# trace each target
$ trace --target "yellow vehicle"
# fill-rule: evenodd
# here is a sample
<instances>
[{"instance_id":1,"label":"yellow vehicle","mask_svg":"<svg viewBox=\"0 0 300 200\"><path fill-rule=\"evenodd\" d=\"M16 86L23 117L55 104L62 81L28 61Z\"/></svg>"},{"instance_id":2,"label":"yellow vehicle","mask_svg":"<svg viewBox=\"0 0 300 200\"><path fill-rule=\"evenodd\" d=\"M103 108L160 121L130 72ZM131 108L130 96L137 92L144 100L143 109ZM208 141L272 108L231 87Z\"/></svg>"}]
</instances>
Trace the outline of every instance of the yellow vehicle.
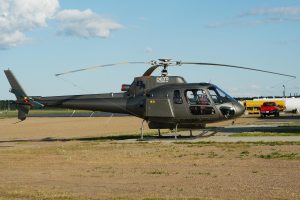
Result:
<instances>
[{"instance_id":1,"label":"yellow vehicle","mask_svg":"<svg viewBox=\"0 0 300 200\"><path fill-rule=\"evenodd\" d=\"M279 108L281 112L285 110L285 102L284 100L272 99L258 99L254 100L248 100L244 102L244 107L245 105L247 112L248 110L248 114L260 114L260 108L263 104L265 102L276 102L276 103Z\"/></svg>"},{"instance_id":2,"label":"yellow vehicle","mask_svg":"<svg viewBox=\"0 0 300 200\"><path fill-rule=\"evenodd\" d=\"M260 114L260 105L262 105L262 103L251 100L247 101L244 103L244 107L245 106L248 113L249 114Z\"/></svg>"}]
</instances>

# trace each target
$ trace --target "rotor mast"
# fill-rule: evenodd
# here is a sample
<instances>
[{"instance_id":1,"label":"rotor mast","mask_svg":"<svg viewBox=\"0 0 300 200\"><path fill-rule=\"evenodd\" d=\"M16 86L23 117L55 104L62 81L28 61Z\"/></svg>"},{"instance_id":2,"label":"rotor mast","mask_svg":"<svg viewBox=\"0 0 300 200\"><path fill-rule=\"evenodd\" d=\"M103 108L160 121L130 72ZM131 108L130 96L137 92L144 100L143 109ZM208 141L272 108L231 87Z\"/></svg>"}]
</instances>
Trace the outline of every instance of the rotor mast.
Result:
<instances>
[{"instance_id":1,"label":"rotor mast","mask_svg":"<svg viewBox=\"0 0 300 200\"><path fill-rule=\"evenodd\" d=\"M161 76L165 77L168 76L168 72L167 68L171 63L172 65L171 60L172 59L159 59L160 63L160 64L163 68L161 72Z\"/></svg>"}]
</instances>

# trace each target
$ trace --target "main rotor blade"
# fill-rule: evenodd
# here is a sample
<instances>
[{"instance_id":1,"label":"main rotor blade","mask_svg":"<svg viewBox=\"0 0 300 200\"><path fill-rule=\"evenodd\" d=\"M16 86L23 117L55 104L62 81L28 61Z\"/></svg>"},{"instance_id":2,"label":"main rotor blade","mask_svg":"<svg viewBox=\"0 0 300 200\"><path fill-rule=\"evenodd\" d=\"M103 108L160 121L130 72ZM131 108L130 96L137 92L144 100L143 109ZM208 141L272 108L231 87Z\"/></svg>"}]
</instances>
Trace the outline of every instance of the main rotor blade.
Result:
<instances>
[{"instance_id":1,"label":"main rotor blade","mask_svg":"<svg viewBox=\"0 0 300 200\"><path fill-rule=\"evenodd\" d=\"M61 73L55 74L55 76L59 76L68 74L73 73L89 70L92 70L98 68L107 67L119 65L126 64L150 64L147 62L129 62L125 61L125 62L114 63L112 64L108 64L93 66L79 69L68 71Z\"/></svg>"},{"instance_id":2,"label":"main rotor blade","mask_svg":"<svg viewBox=\"0 0 300 200\"><path fill-rule=\"evenodd\" d=\"M231 65L222 64L212 63L206 63L190 62L179 62L177 63L184 64L188 64L201 65L218 66L233 68L243 69L248 70L262 72L272 74L284 76L289 77L296 78L296 76L280 73L269 71L253 68L244 67Z\"/></svg>"}]
</instances>

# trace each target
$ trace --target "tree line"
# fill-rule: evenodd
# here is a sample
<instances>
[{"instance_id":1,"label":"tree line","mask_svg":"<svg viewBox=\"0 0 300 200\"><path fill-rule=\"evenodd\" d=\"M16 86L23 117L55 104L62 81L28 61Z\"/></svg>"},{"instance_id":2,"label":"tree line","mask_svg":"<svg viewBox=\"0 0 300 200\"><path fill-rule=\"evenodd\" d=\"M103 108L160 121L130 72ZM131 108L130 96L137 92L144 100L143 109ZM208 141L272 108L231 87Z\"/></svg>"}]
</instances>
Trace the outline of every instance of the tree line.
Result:
<instances>
[{"instance_id":1,"label":"tree line","mask_svg":"<svg viewBox=\"0 0 300 200\"><path fill-rule=\"evenodd\" d=\"M18 109L16 107L16 103L15 105L14 101L10 100L0 100L0 110L14 110Z\"/></svg>"}]
</instances>

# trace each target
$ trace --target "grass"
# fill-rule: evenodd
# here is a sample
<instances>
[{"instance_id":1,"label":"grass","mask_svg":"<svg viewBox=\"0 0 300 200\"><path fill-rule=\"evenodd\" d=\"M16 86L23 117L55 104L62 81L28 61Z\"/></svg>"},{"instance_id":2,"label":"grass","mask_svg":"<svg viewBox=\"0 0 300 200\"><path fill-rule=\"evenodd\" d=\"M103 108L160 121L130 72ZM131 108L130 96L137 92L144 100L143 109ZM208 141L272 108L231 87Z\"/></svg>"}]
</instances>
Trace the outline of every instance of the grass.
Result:
<instances>
[{"instance_id":1,"label":"grass","mask_svg":"<svg viewBox=\"0 0 300 200\"><path fill-rule=\"evenodd\" d=\"M240 154L240 158L244 158L248 156L249 156L250 152L246 150L244 152L243 150Z\"/></svg>"},{"instance_id":2,"label":"grass","mask_svg":"<svg viewBox=\"0 0 300 200\"><path fill-rule=\"evenodd\" d=\"M110 199L112 200L133 200L133 198L125 196L123 197L114 197Z\"/></svg>"},{"instance_id":3,"label":"grass","mask_svg":"<svg viewBox=\"0 0 300 200\"><path fill-rule=\"evenodd\" d=\"M256 137L273 136L300 136L300 133L283 133L267 132L242 132L244 133L232 134L228 136L231 137Z\"/></svg>"},{"instance_id":4,"label":"grass","mask_svg":"<svg viewBox=\"0 0 300 200\"><path fill-rule=\"evenodd\" d=\"M300 122L290 122L289 124L292 126L300 126Z\"/></svg>"},{"instance_id":5,"label":"grass","mask_svg":"<svg viewBox=\"0 0 300 200\"><path fill-rule=\"evenodd\" d=\"M156 169L155 170L148 172L147 173L147 174L156 175L169 175L169 173L162 170Z\"/></svg>"},{"instance_id":6,"label":"grass","mask_svg":"<svg viewBox=\"0 0 300 200\"><path fill-rule=\"evenodd\" d=\"M218 156L218 154L212 151L211 150L208 154L208 158L214 158Z\"/></svg>"},{"instance_id":7,"label":"grass","mask_svg":"<svg viewBox=\"0 0 300 200\"><path fill-rule=\"evenodd\" d=\"M243 147L245 143L236 145L240 148L234 148L234 152L226 153L220 148L208 145L202 148L195 146L191 149L185 147L188 145L162 144L145 144L145 148L139 143L112 143L79 142L75 143L59 143L49 146L28 147L16 149L9 149L10 153L0 151L1 155L6 157L3 162L8 160L12 163L3 165L3 174L13 173L8 178L8 183L15 178L14 174L22 175L21 179L16 179L16 185L10 186L16 188L18 184L24 183L32 186L23 190L16 189L6 190L7 186L0 188L0 199L70 199L80 199L80 196L73 196L77 193L57 193L50 191L55 184L61 181L56 187L67 191L71 184L84 186L78 189L78 194L89 195L107 195L107 199L193 199L188 196L197 196L200 192L188 188L195 187L210 188L210 184L215 181L221 184L230 184L241 170L247 172L246 179L252 180L251 176L259 177L272 176L274 172L262 167L271 162L272 166L284 167L284 174L297 165L299 160L285 161L291 152L299 153L299 147L294 146L286 152L279 149L288 149L290 147L268 147L262 146L248 150ZM284 156L275 162L257 157L253 154L268 154L277 151ZM280 176L275 176L276 179L262 184L275 182L275 187L280 187ZM175 153L189 155L183 159L172 159ZM249 161L242 161L238 158L240 154L244 156L249 154ZM46 187L48 191L36 192L35 186L39 188ZM290 189L288 184L279 195L286 195L285 191ZM204 195L209 197L214 192L218 193L218 188ZM217 159L220 154L225 154L225 158L221 160ZM296 193L297 188L291 188L291 192ZM66 183L61 177L64 172ZM267 188L258 192L264 192L270 190ZM163 158L157 158L157 154L161 154ZM195 159L192 155L202 155ZM215 158L207 159L208 154ZM38 180L44 180L40 186ZM53 181L48 181L50 174ZM223 197L230 199L231 195ZM258 195L249 197L254 199ZM58 151L59 157L54 153ZM70 156L73 160L67 160ZM145 184L145 182L157 184ZM287 174L293 176L292 172ZM203 183L208 180L208 184Z\"/></svg>"},{"instance_id":8,"label":"grass","mask_svg":"<svg viewBox=\"0 0 300 200\"><path fill-rule=\"evenodd\" d=\"M0 191L0 195L1 199L13 200L16 199L23 199L50 200L73 200L77 199L81 200L86 199L90 199L88 198L82 198L78 196L75 196L69 193L64 192L50 191L44 191L40 190L36 191L33 191L28 188L29 189L24 188L26 189L22 189L10 191Z\"/></svg>"},{"instance_id":9,"label":"grass","mask_svg":"<svg viewBox=\"0 0 300 200\"><path fill-rule=\"evenodd\" d=\"M9 191L1 192L0 190L0 199L7 200L23 199L42 200L85 200L102 199L98 197L93 198L83 197L72 195L72 194L53 191L49 192L50 191L35 191L35 192L24 190L17 190L13 191ZM137 199L150 200L208 200L208 198L189 197L185 198L174 198L167 197L169 198L153 197L149 197L139 198L127 196L121 196L117 197L113 197L108 199L115 200L133 200ZM178 187L178 191L183 191L183 189Z\"/></svg>"},{"instance_id":10,"label":"grass","mask_svg":"<svg viewBox=\"0 0 300 200\"><path fill-rule=\"evenodd\" d=\"M300 142L298 141L276 141L268 142L264 141L250 142L222 142L204 141L192 142L186 141L180 142L174 142L174 144L177 144L190 145L190 147L197 146L207 146L212 145L218 147L227 147L238 148L238 147L254 145L259 146L268 146L287 145L300 145Z\"/></svg>"},{"instance_id":11,"label":"grass","mask_svg":"<svg viewBox=\"0 0 300 200\"><path fill-rule=\"evenodd\" d=\"M211 172L193 172L188 174L193 175L199 175L210 176L211 174Z\"/></svg>"},{"instance_id":12,"label":"grass","mask_svg":"<svg viewBox=\"0 0 300 200\"><path fill-rule=\"evenodd\" d=\"M0 119L3 118L8 118L17 117L17 111L0 111Z\"/></svg>"},{"instance_id":13,"label":"grass","mask_svg":"<svg viewBox=\"0 0 300 200\"><path fill-rule=\"evenodd\" d=\"M146 197L148 198L143 198L143 200L208 200L208 198L200 198L196 197L184 198L168 198L152 197ZM184 189L181 188L177 190L181 191Z\"/></svg>"},{"instance_id":14,"label":"grass","mask_svg":"<svg viewBox=\"0 0 300 200\"><path fill-rule=\"evenodd\" d=\"M275 151L273 152L272 152L268 154L255 155L257 156L255 157L266 159L275 159L292 160L298 160L300 159L300 155L297 153L283 153L279 151Z\"/></svg>"}]
</instances>

